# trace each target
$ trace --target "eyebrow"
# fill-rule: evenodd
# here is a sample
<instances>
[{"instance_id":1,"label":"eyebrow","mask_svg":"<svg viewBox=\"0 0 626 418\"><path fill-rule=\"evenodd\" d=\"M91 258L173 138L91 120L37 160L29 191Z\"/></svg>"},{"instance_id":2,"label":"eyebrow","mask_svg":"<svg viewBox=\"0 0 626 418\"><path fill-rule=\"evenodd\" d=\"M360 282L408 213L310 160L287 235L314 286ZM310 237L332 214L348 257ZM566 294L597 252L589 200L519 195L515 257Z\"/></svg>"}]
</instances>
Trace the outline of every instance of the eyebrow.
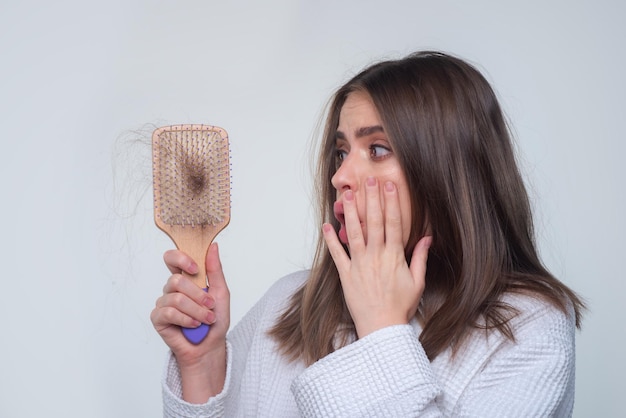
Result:
<instances>
[{"instance_id":1,"label":"eyebrow","mask_svg":"<svg viewBox=\"0 0 626 418\"><path fill-rule=\"evenodd\" d=\"M379 132L384 132L383 126L379 125L375 125L373 126L361 127L355 131L355 137L360 138ZM345 140L346 138L345 134L341 131L337 130L335 133L335 138Z\"/></svg>"}]
</instances>

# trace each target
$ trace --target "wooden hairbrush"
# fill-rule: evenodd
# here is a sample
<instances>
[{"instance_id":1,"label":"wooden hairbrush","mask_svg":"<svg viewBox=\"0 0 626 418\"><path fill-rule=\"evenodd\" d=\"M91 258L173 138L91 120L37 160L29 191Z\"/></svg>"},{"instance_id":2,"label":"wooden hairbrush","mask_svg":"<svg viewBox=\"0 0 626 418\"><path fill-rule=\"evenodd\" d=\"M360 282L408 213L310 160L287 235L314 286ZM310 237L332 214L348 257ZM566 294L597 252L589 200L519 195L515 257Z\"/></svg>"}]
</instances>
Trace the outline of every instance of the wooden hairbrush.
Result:
<instances>
[{"instance_id":1,"label":"wooden hairbrush","mask_svg":"<svg viewBox=\"0 0 626 418\"><path fill-rule=\"evenodd\" d=\"M155 224L172 239L178 249L192 257L198 266L198 273L192 276L186 274L200 287L208 292L209 282L206 272L205 259L209 246L219 232L227 226L230 220L230 157L228 135L224 129L207 125L175 125L158 128L154 131L152 139L154 207ZM183 334L191 343L198 344L205 338L209 331L209 325L203 323L197 328L182 328Z\"/></svg>"}]
</instances>

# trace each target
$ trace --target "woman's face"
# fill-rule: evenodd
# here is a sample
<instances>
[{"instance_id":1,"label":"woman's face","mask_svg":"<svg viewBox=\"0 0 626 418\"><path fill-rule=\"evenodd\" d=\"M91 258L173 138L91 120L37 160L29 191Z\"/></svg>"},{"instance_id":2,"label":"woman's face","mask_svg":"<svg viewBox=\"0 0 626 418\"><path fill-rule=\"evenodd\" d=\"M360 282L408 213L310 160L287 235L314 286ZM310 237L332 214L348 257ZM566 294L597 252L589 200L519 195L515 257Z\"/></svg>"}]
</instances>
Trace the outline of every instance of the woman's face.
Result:
<instances>
[{"instance_id":1,"label":"woman's face","mask_svg":"<svg viewBox=\"0 0 626 418\"><path fill-rule=\"evenodd\" d=\"M334 206L334 213L341 226L338 235L341 243L348 244L345 225L342 194L347 190L352 190L357 206L364 238L367 243L365 186L366 180L371 177L377 179L381 206L384 211L383 188L386 182L392 182L397 188L400 201L403 246L406 246L410 235L411 225L411 202L409 190L405 175L396 156L393 152L377 111L368 94L361 92L352 92L348 96L340 111L339 122L336 134L336 147L338 163L338 168L331 181L337 192L337 200Z\"/></svg>"}]
</instances>

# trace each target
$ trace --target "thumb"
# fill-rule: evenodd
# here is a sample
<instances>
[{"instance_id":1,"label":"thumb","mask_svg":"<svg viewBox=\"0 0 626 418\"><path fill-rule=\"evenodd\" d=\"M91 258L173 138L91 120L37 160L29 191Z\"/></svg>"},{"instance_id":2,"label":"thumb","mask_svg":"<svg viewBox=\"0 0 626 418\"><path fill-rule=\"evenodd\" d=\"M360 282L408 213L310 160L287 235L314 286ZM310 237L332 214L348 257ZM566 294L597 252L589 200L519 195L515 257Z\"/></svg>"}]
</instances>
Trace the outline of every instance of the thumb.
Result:
<instances>
[{"instance_id":1,"label":"thumb","mask_svg":"<svg viewBox=\"0 0 626 418\"><path fill-rule=\"evenodd\" d=\"M226 284L221 262L219 254L219 250L217 242L213 242L210 246L207 252L205 263L207 275L209 280L210 287L216 290L226 288Z\"/></svg>"}]
</instances>

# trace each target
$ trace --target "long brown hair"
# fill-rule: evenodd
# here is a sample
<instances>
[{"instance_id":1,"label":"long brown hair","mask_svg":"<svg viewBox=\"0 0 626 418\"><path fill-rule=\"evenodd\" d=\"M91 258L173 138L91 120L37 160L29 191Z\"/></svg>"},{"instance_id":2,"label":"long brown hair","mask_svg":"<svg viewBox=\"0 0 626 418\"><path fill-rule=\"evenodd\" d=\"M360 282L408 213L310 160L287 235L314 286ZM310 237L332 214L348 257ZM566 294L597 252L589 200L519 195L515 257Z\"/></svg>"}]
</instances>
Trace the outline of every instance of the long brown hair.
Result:
<instances>
[{"instance_id":1,"label":"long brown hair","mask_svg":"<svg viewBox=\"0 0 626 418\"><path fill-rule=\"evenodd\" d=\"M543 298L564 312L573 306L576 324L580 326L583 303L579 297L547 271L537 255L529 199L515 159L510 133L494 92L480 72L463 60L438 52L424 51L402 59L378 63L360 72L337 91L330 105L320 152L316 186L320 202L320 220L338 227L332 208L337 195L330 181L336 169L335 135L342 106L350 92L361 91L370 96L379 114L387 136L405 174L412 196L413 223L407 249L407 262L413 248L429 226L433 239L429 253L425 288L417 315L425 325L419 339L431 361L449 346L456 350L475 328L496 329L512 340L514 335L507 322L516 314L515 308L504 303L501 296L508 292L525 293ZM301 359L308 365L346 344L354 335L354 326L345 303L337 270L324 242L320 235L310 277L302 288L293 295L290 305L270 332L290 360Z\"/></svg>"}]
</instances>

